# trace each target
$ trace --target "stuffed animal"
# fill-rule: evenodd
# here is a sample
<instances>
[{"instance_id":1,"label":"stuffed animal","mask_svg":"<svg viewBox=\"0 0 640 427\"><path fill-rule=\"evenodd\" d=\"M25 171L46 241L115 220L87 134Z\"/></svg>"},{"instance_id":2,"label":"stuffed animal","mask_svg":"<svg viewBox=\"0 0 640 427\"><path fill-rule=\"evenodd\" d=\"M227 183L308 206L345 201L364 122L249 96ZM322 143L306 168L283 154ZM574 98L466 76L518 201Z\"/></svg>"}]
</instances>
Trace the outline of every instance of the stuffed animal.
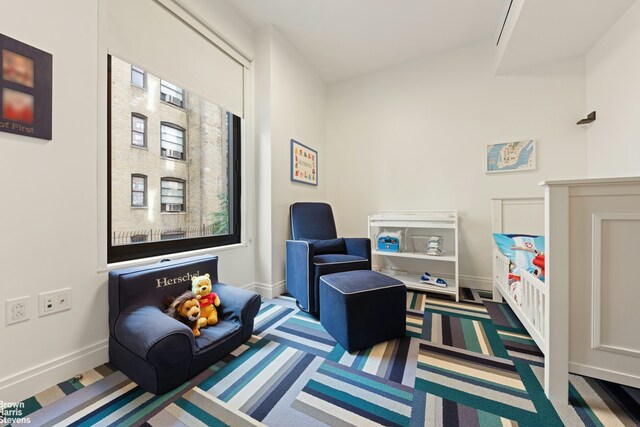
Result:
<instances>
[{"instance_id":1,"label":"stuffed animal","mask_svg":"<svg viewBox=\"0 0 640 427\"><path fill-rule=\"evenodd\" d=\"M211 325L215 325L218 321L218 315L215 307L220 306L220 299L216 294L212 292L212 285L209 274L205 274L204 276L196 276L192 277L192 291L199 296L199 300L201 309L200 318L202 319L206 319L206 324Z\"/></svg>"},{"instance_id":2,"label":"stuffed animal","mask_svg":"<svg viewBox=\"0 0 640 427\"><path fill-rule=\"evenodd\" d=\"M199 327L206 326L206 320L201 318L201 307L199 301L199 296L189 290L181 295L174 299L170 299L167 301L165 313L187 325L188 327L192 329L194 336L199 337L200 335Z\"/></svg>"}]
</instances>

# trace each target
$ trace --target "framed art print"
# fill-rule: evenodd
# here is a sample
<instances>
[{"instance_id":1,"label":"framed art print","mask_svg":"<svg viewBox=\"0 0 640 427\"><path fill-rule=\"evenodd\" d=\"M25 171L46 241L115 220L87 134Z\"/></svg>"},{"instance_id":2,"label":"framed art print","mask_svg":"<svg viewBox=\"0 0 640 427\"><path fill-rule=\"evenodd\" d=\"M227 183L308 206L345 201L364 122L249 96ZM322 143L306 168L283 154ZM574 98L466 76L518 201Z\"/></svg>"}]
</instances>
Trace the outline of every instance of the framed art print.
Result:
<instances>
[{"instance_id":1,"label":"framed art print","mask_svg":"<svg viewBox=\"0 0 640 427\"><path fill-rule=\"evenodd\" d=\"M524 139L522 140L488 145L486 155L486 173L529 171L536 169L536 142L532 139Z\"/></svg>"},{"instance_id":2,"label":"framed art print","mask_svg":"<svg viewBox=\"0 0 640 427\"><path fill-rule=\"evenodd\" d=\"M317 151L298 142L292 139L291 142L291 160L290 171L291 181L317 186L318 184L318 158Z\"/></svg>"},{"instance_id":3,"label":"framed art print","mask_svg":"<svg viewBox=\"0 0 640 427\"><path fill-rule=\"evenodd\" d=\"M51 140L52 136L52 55L48 53L1 34L0 35L0 131L42 139Z\"/></svg>"}]
</instances>

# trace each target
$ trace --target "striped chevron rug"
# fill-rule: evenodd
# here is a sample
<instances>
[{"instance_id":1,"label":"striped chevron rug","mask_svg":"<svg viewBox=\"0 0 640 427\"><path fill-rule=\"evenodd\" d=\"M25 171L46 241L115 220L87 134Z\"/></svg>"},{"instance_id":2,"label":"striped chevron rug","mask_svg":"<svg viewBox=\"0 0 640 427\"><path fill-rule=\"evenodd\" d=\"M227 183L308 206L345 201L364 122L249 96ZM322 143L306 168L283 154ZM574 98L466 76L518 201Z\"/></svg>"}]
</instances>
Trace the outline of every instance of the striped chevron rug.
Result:
<instances>
[{"instance_id":1,"label":"striped chevron rug","mask_svg":"<svg viewBox=\"0 0 640 427\"><path fill-rule=\"evenodd\" d=\"M30 421L30 425L199 426L349 426L470 426L549 425L625 426L640 425L640 390L579 376L571 375L569 386L571 405L553 408L542 392L543 356L507 305L492 302L488 293L463 288L461 303L409 291L407 301L407 333L404 338L379 344L365 351L349 354L323 329L317 319L299 311L293 300L286 298L265 301L257 317L254 335L249 341L191 381L165 395L157 396L144 392L121 373L105 365L50 388L18 404L21 419L15 423Z\"/></svg>"}]
</instances>

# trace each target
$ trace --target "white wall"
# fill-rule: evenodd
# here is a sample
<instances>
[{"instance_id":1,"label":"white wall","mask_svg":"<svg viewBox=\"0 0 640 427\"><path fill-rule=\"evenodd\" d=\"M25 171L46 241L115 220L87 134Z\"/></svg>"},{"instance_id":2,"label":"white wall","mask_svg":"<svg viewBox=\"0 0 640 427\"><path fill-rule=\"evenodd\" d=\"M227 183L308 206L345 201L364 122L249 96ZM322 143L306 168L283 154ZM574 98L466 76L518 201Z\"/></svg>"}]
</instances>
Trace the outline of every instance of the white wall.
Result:
<instances>
[{"instance_id":1,"label":"white wall","mask_svg":"<svg viewBox=\"0 0 640 427\"><path fill-rule=\"evenodd\" d=\"M573 60L525 74L494 76L493 46L490 42L475 44L442 54L415 61L331 86L328 97L327 157L329 185L327 193L336 213L339 235L366 236L367 215L383 209L458 209L460 217L460 272L465 286L489 281L491 267L490 202L491 197L542 196L538 182L544 179L583 176L586 172L585 132L574 124L584 108L584 81L582 60ZM486 143L503 142L522 137L532 137L538 141L538 170L533 172L485 175ZM420 264L404 267L411 271L424 271Z\"/></svg>"},{"instance_id":2,"label":"white wall","mask_svg":"<svg viewBox=\"0 0 640 427\"><path fill-rule=\"evenodd\" d=\"M588 53L586 57L586 112L597 110L597 120L589 125L588 134L588 175L592 177L621 176L640 176L640 121L637 116L640 109L640 27L640 2L636 2L623 16Z\"/></svg>"},{"instance_id":3,"label":"white wall","mask_svg":"<svg viewBox=\"0 0 640 427\"><path fill-rule=\"evenodd\" d=\"M326 120L326 86L301 56L274 26L267 26L256 31L256 83L257 103L256 108L259 119L256 128L260 167L259 192L269 186L270 200L259 193L259 211L271 216L270 229L264 229L270 225L259 216L259 247L270 252L261 252L257 257L271 259L266 267L262 276L259 268L258 281L280 290L285 283L285 242L289 234L288 217L290 204L297 201L325 201L328 189L325 142ZM318 151L319 167L319 186L314 186L290 182L290 142L292 138ZM270 178L269 184L264 182Z\"/></svg>"},{"instance_id":4,"label":"white wall","mask_svg":"<svg viewBox=\"0 0 640 427\"><path fill-rule=\"evenodd\" d=\"M4 208L0 217L0 269L2 280L0 284L1 318L5 317L4 299L29 295L31 320L10 326L0 323L4 355L0 364L0 401L20 400L69 377L107 361L106 342L108 335L106 273L99 273L99 231L107 228L98 218L104 218L104 212L97 212L106 197L106 188L98 183L106 165L97 161L105 147L106 118L104 105L106 86L106 71L100 64L105 64L106 50L99 45L98 14L98 1L68 0L52 2L25 0L4 4L0 20L1 32L53 54L53 140L49 142L1 133L0 180L5 183L0 193ZM254 281L254 247L243 247L219 252L221 281L240 286L252 286ZM36 309L37 293L72 286L73 309L38 319ZM244 188L250 195L246 213L255 213L252 190L254 178L251 172L245 174ZM254 166L252 138L248 137L245 153L245 167L252 172ZM247 228L251 229L254 217L247 218Z\"/></svg>"}]
</instances>

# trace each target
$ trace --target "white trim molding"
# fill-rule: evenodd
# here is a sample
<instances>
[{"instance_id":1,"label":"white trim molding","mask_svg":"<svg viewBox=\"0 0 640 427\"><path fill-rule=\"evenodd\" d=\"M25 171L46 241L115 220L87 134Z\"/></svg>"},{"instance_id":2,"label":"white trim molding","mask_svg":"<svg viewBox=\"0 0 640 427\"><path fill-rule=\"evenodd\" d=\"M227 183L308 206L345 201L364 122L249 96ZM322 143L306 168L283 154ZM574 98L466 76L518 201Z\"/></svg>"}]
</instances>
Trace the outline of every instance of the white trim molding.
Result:
<instances>
[{"instance_id":1,"label":"white trim molding","mask_svg":"<svg viewBox=\"0 0 640 427\"><path fill-rule=\"evenodd\" d=\"M260 294L263 298L270 299L276 298L286 292L286 279L271 285L256 282L252 285L252 289L249 287L245 287Z\"/></svg>"},{"instance_id":2,"label":"white trim molding","mask_svg":"<svg viewBox=\"0 0 640 427\"><path fill-rule=\"evenodd\" d=\"M569 362L569 368L570 372L576 374L596 378L606 379L608 381L629 386L631 387L640 388L640 377L633 376L625 373L584 365L579 363Z\"/></svg>"},{"instance_id":3,"label":"white trim molding","mask_svg":"<svg viewBox=\"0 0 640 427\"><path fill-rule=\"evenodd\" d=\"M7 377L0 379L0 400L7 402L17 402L23 400L40 392L54 384L67 380L72 377L90 370L100 365L108 362L108 340L105 339L76 351L59 357Z\"/></svg>"},{"instance_id":4,"label":"white trim molding","mask_svg":"<svg viewBox=\"0 0 640 427\"><path fill-rule=\"evenodd\" d=\"M601 331L602 315L602 308L601 304L602 296L602 258L603 254L602 245L602 226L605 221L640 221L640 214L620 213L594 213L592 216L592 270L591 293L591 349L620 354L633 357L640 358L640 350L633 349L612 345L603 344Z\"/></svg>"}]
</instances>

